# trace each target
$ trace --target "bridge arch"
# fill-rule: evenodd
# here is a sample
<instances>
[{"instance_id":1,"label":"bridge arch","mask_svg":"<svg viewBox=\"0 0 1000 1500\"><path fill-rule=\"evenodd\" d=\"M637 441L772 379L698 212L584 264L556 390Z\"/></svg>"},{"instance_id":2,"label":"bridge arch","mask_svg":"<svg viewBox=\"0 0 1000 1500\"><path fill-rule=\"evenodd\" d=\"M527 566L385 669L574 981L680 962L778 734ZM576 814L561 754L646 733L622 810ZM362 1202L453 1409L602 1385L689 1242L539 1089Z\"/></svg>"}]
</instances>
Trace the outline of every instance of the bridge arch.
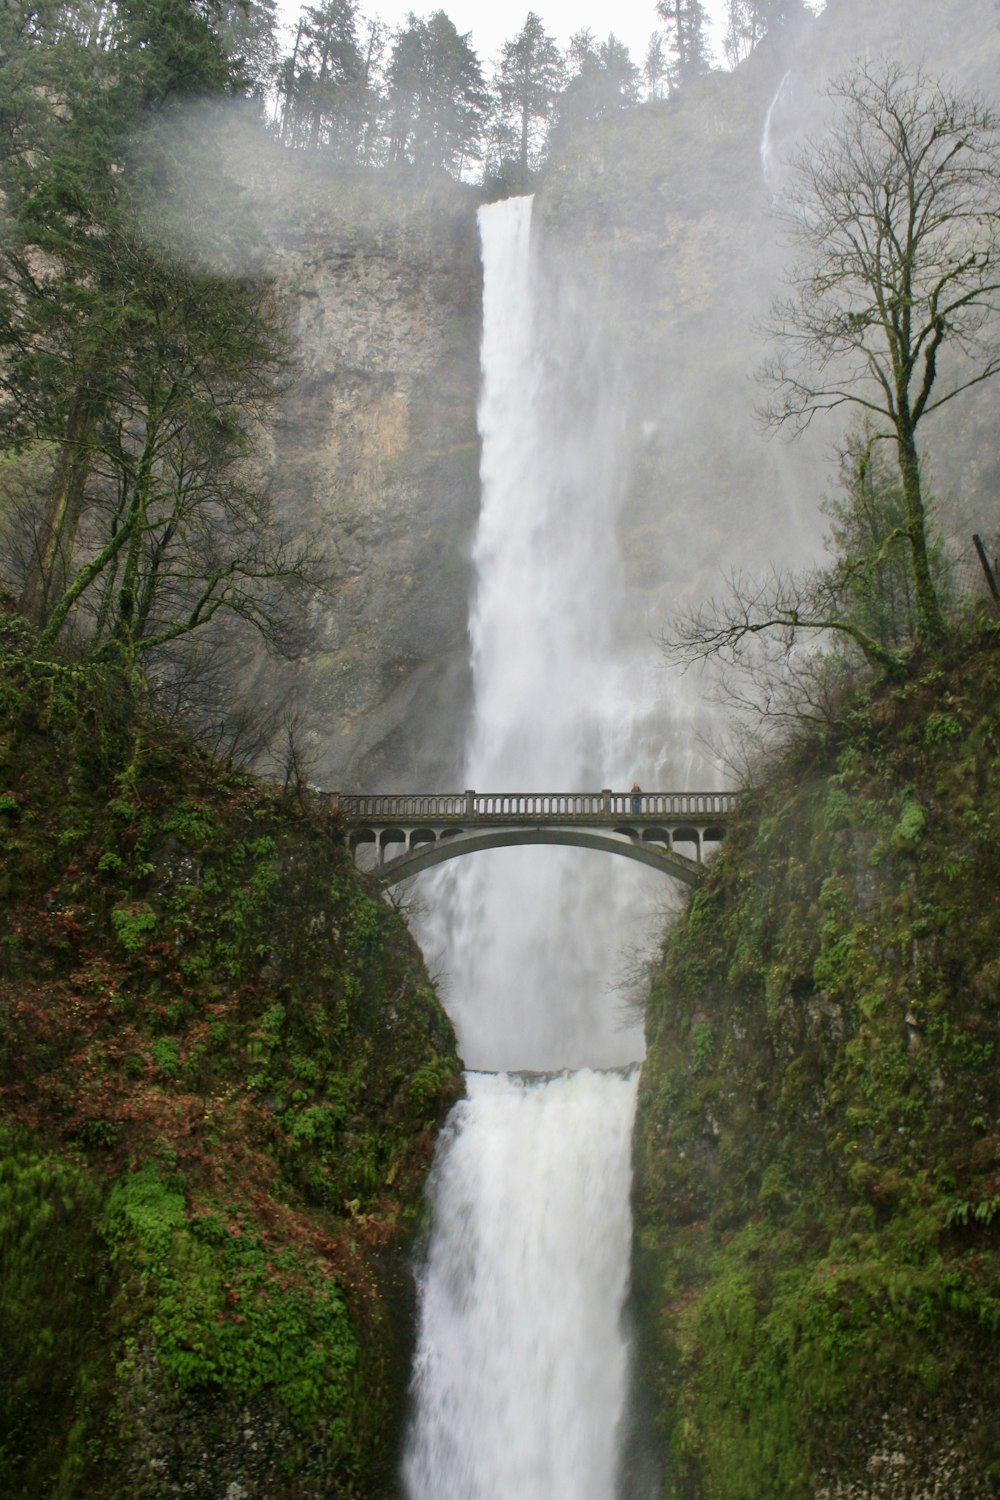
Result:
<instances>
[{"instance_id":1,"label":"bridge arch","mask_svg":"<svg viewBox=\"0 0 1000 1500\"><path fill-rule=\"evenodd\" d=\"M704 867L699 863L667 847L655 846L631 833L624 836L616 832L555 827L543 829L494 829L478 832L450 831L448 836L433 840L412 841L407 852L388 859L374 872L382 885L389 887L420 872L456 858L496 848L543 844L592 849L631 859L675 878L690 886L696 886L702 878Z\"/></svg>"}]
</instances>

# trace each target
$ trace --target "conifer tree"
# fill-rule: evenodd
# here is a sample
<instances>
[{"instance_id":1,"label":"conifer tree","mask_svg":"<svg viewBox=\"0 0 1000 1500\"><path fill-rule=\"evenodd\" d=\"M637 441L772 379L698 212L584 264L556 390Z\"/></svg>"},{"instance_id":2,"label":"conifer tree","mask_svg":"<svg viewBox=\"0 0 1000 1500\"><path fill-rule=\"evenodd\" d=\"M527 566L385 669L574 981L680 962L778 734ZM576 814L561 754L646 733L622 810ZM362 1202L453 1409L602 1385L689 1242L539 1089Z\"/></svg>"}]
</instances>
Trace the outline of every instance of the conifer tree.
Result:
<instances>
[{"instance_id":1,"label":"conifer tree","mask_svg":"<svg viewBox=\"0 0 1000 1500\"><path fill-rule=\"evenodd\" d=\"M522 177L539 165L546 133L563 80L563 64L561 55L553 38L546 34L542 20L533 12L529 12L518 36L504 44L495 85L500 119L516 146L516 160Z\"/></svg>"},{"instance_id":2,"label":"conifer tree","mask_svg":"<svg viewBox=\"0 0 1000 1500\"><path fill-rule=\"evenodd\" d=\"M727 28L723 42L724 53L731 66L735 67L749 56L766 36L774 33L794 22L803 20L807 13L805 0L729 0L727 14Z\"/></svg>"},{"instance_id":3,"label":"conifer tree","mask_svg":"<svg viewBox=\"0 0 1000 1500\"><path fill-rule=\"evenodd\" d=\"M488 98L479 61L470 45L468 35L460 35L448 16L440 10L423 20L410 13L407 26L397 37L387 71L388 154L391 162L407 161L426 168L444 169L459 177L467 164L481 159Z\"/></svg>"},{"instance_id":4,"label":"conifer tree","mask_svg":"<svg viewBox=\"0 0 1000 1500\"><path fill-rule=\"evenodd\" d=\"M603 118L638 102L640 72L632 61L627 48L612 32L603 43L598 43L590 29L583 29L571 38L568 56L569 79L559 102L559 130L566 133L585 123Z\"/></svg>"},{"instance_id":5,"label":"conifer tree","mask_svg":"<svg viewBox=\"0 0 1000 1500\"><path fill-rule=\"evenodd\" d=\"M22 47L4 52L0 67L18 69L24 86L7 94L18 111L13 149L0 162L0 184L8 211L0 243L0 445L6 452L49 455L48 478L28 527L32 548L23 582L22 607L53 641L73 618L95 650L114 640L127 661L200 625L225 606L263 623L265 583L294 573L294 560L278 541L264 498L252 487L247 461L253 430L283 360L283 343L266 284L246 275L233 279L190 252L173 258L160 242L171 208L190 197L173 127L180 108L192 101L228 97L248 86L241 62L231 59L208 17L216 11L175 0L123 0L95 34L93 9L49 15L23 5L15 28L9 7L5 20ZM63 49L58 92L44 87L55 45ZM224 178L215 182L214 202L222 211Z\"/></svg>"},{"instance_id":6,"label":"conifer tree","mask_svg":"<svg viewBox=\"0 0 1000 1500\"><path fill-rule=\"evenodd\" d=\"M287 145L334 147L342 157L352 157L358 148L365 111L365 60L358 42L356 0L323 0L317 5L306 6L301 13L293 53L281 75L282 108L281 139Z\"/></svg>"},{"instance_id":7,"label":"conifer tree","mask_svg":"<svg viewBox=\"0 0 1000 1500\"><path fill-rule=\"evenodd\" d=\"M708 71L710 67L710 50L707 36L708 18L706 9L700 0L657 0L656 11L665 23L667 48L670 55L668 74L672 88L677 88Z\"/></svg>"},{"instance_id":8,"label":"conifer tree","mask_svg":"<svg viewBox=\"0 0 1000 1500\"><path fill-rule=\"evenodd\" d=\"M643 66L643 76L648 99L657 100L662 97L664 86L668 77L668 70L663 33L659 30L655 30L650 37Z\"/></svg>"},{"instance_id":9,"label":"conifer tree","mask_svg":"<svg viewBox=\"0 0 1000 1500\"><path fill-rule=\"evenodd\" d=\"M226 56L237 61L247 92L261 100L274 85L278 75L277 0L220 0L215 28Z\"/></svg>"}]
</instances>

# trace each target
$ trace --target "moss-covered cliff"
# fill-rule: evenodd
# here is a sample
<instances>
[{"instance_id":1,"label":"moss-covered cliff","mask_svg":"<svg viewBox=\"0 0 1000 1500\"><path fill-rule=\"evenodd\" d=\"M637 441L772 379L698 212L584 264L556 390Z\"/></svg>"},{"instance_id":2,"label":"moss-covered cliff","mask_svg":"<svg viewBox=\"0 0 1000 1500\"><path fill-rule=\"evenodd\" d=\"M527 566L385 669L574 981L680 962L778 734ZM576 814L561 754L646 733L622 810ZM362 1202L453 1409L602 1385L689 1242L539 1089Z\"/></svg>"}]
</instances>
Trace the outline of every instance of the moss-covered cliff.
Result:
<instances>
[{"instance_id":1,"label":"moss-covered cliff","mask_svg":"<svg viewBox=\"0 0 1000 1500\"><path fill-rule=\"evenodd\" d=\"M652 989L638 1124L637 1284L647 1338L643 1378L653 1388L665 1460L662 1494L710 1500L943 1496L958 1500L1000 1494L1000 1365L997 1360L1000 1301L1000 633L992 626L956 644L951 660L844 705L840 721L796 746L743 806L742 818L669 941Z\"/></svg>"},{"instance_id":2,"label":"moss-covered cliff","mask_svg":"<svg viewBox=\"0 0 1000 1500\"><path fill-rule=\"evenodd\" d=\"M69 664L34 662L6 626L0 684L0 1273L0 1489L8 1497L377 1496L389 1495L408 1364L409 1292L402 1256L437 1124L459 1088L453 1037L404 925L354 870L324 810L287 801L222 768L127 705L121 684Z\"/></svg>"}]
</instances>

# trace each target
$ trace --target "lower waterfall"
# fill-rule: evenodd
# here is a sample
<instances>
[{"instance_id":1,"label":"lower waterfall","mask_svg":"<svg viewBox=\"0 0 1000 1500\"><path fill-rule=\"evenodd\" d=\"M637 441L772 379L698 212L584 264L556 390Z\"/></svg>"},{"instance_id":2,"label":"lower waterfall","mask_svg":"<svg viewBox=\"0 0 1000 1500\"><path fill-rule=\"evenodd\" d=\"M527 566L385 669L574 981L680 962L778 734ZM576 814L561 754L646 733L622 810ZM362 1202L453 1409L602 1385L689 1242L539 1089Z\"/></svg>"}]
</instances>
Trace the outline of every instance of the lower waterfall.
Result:
<instances>
[{"instance_id":1,"label":"lower waterfall","mask_svg":"<svg viewBox=\"0 0 1000 1500\"><path fill-rule=\"evenodd\" d=\"M625 1352L619 1324L629 1262L630 1220L627 1187L636 1080L635 1072L581 1072L546 1078L469 1074L468 1096L452 1115L432 1184L432 1213L443 1229L435 1235L427 1267L423 1301L423 1335L414 1379L422 1414L407 1461L406 1478L412 1496L492 1500L499 1496L554 1500L606 1500L614 1493L618 1433L625 1388Z\"/></svg>"},{"instance_id":2,"label":"lower waterfall","mask_svg":"<svg viewBox=\"0 0 1000 1500\"><path fill-rule=\"evenodd\" d=\"M431 1182L432 1239L420 1283L420 1323L412 1387L414 1410L402 1471L407 1500L615 1500L629 1361L623 1321L630 1252L630 1145L642 1036L638 1021L613 995L624 951L641 943L657 903L669 897L661 875L596 852L534 847L493 851L453 862L422 885L419 937L456 1026L468 1092L445 1126ZM470 623L475 710L466 751L464 786L489 791L622 787L661 770L644 745L643 676L616 616L623 594L614 528L628 473L625 422L611 364L600 353L600 331L569 276L547 277L535 258L530 199L513 199L479 210L484 269L483 382L480 402L483 502L475 554L477 589Z\"/></svg>"}]
</instances>

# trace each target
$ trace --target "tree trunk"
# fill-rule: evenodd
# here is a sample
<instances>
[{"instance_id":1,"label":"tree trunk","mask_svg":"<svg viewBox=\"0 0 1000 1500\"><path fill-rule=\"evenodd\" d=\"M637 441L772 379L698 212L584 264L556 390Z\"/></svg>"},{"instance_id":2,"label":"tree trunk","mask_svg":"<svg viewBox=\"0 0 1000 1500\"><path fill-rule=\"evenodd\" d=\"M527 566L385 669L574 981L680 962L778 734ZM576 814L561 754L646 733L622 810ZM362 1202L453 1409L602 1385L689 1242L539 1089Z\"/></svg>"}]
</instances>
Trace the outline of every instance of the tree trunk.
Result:
<instances>
[{"instance_id":1,"label":"tree trunk","mask_svg":"<svg viewBox=\"0 0 1000 1500\"><path fill-rule=\"evenodd\" d=\"M328 77L330 37L325 37L323 43L320 71L318 81L318 95L315 100L313 110L310 143L310 148L314 151L318 150L323 113L323 89Z\"/></svg>"},{"instance_id":2,"label":"tree trunk","mask_svg":"<svg viewBox=\"0 0 1000 1500\"><path fill-rule=\"evenodd\" d=\"M65 590L91 462L89 441L97 414L98 402L91 390L79 389L74 396L36 548L22 590L19 606L21 613L37 626L45 626L53 602L61 597Z\"/></svg>"},{"instance_id":3,"label":"tree trunk","mask_svg":"<svg viewBox=\"0 0 1000 1500\"><path fill-rule=\"evenodd\" d=\"M946 632L944 618L930 569L927 545L926 515L922 494L918 457L914 433L902 417L897 424L898 459L902 483L915 592L917 640L933 645L943 641Z\"/></svg>"},{"instance_id":4,"label":"tree trunk","mask_svg":"<svg viewBox=\"0 0 1000 1500\"><path fill-rule=\"evenodd\" d=\"M288 74L288 80L281 121L280 139L282 145L294 144L292 137L296 103L295 94L297 79L296 69L298 61L299 49L304 27L302 19L300 17Z\"/></svg>"}]
</instances>

